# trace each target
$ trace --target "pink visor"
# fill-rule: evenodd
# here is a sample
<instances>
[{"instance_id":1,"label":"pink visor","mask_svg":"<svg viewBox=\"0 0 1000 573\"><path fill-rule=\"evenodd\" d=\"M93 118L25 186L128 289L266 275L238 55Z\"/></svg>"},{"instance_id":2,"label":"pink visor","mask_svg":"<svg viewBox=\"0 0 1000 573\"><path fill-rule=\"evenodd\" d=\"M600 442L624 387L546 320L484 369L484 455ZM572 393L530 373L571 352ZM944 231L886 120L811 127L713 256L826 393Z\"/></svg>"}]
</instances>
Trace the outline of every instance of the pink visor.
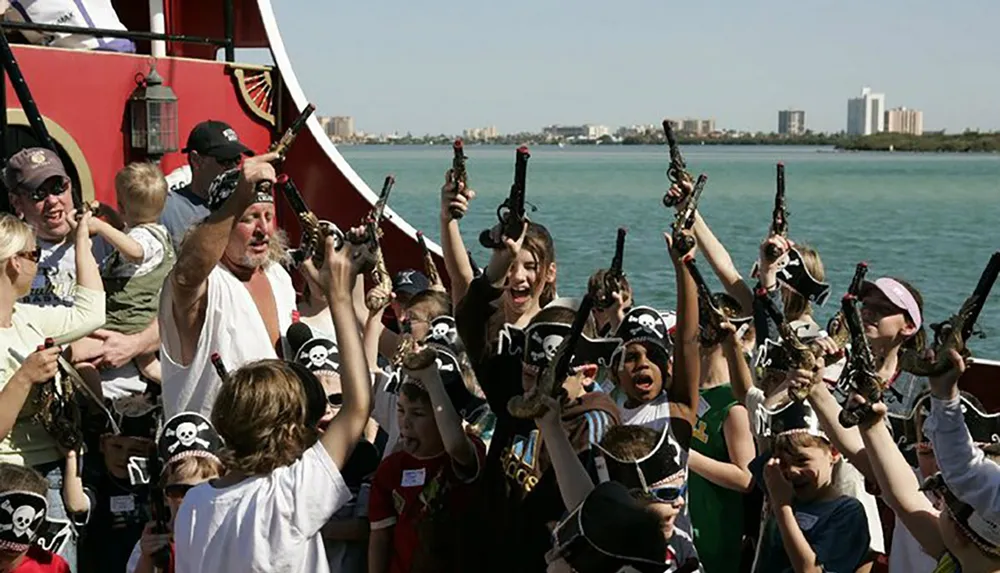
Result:
<instances>
[{"instance_id":1,"label":"pink visor","mask_svg":"<svg viewBox=\"0 0 1000 573\"><path fill-rule=\"evenodd\" d=\"M916 328L919 329L922 324L922 316L918 305L915 299L908 289L896 280L886 277L882 277L873 282L866 281L863 288L865 289L873 287L880 291L896 306L901 309L906 311Z\"/></svg>"}]
</instances>

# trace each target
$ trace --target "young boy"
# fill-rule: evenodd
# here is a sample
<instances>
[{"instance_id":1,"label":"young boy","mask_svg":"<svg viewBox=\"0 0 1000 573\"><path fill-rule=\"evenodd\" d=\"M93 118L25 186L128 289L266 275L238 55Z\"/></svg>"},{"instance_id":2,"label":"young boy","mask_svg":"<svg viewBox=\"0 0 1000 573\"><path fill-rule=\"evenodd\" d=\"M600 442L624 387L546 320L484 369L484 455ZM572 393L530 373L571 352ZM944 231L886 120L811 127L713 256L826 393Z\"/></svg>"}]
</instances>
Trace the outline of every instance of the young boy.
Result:
<instances>
[{"instance_id":1,"label":"young boy","mask_svg":"<svg viewBox=\"0 0 1000 573\"><path fill-rule=\"evenodd\" d=\"M474 530L475 520L469 518L479 492L478 483L485 460L485 446L482 441L465 433L460 416L442 376L441 369L447 367L454 375L458 360L439 349L438 359L443 362L418 371L407 371L400 386L397 413L401 449L384 460L376 472L372 487L369 511L372 532L369 543L369 573L407 573L411 571L465 572L482 557L469 551L470 540L463 535Z\"/></svg>"},{"instance_id":2,"label":"young boy","mask_svg":"<svg viewBox=\"0 0 1000 573\"><path fill-rule=\"evenodd\" d=\"M772 438L771 452L763 455L751 462L750 468L758 485L768 495L770 514L764 526L754 571L761 573L779 571L801 571L819 567L826 571L854 571L868 561L870 536L864 506L855 498L839 494L833 482L833 468L840 455L832 446L808 403L792 401L779 412L772 412L764 424L765 434Z\"/></svg>"},{"instance_id":3,"label":"young boy","mask_svg":"<svg viewBox=\"0 0 1000 573\"><path fill-rule=\"evenodd\" d=\"M673 346L669 332L669 326L661 313L649 307L639 306L631 309L619 325L615 334L623 342L613 356L611 364L614 379L616 383L615 399L622 412L622 423L628 425L638 425L661 431L668 423L671 413L670 407L672 384L670 373L670 363Z\"/></svg>"},{"instance_id":4,"label":"young boy","mask_svg":"<svg viewBox=\"0 0 1000 573\"><path fill-rule=\"evenodd\" d=\"M70 573L70 567L64 559L40 547L37 542L46 524L48 482L33 468L4 463L0 463L0 505L9 509L0 512L0 570L11 573Z\"/></svg>"},{"instance_id":5,"label":"young boy","mask_svg":"<svg viewBox=\"0 0 1000 573\"><path fill-rule=\"evenodd\" d=\"M211 420L226 444L221 456L229 472L222 478L190 490L178 514L175 526L176 573L269 571L324 573L329 571L320 530L352 496L340 473L358 442L367 423L370 409L370 377L353 308L352 293L360 269L370 261L367 246L357 247L349 244L338 251L331 236L326 243L327 257L319 274L308 260L303 266L324 287L333 317L341 361L342 406L317 441L316 425L326 412L327 398L320 382L304 367L275 360L263 360L249 364L232 373L217 395Z\"/></svg>"},{"instance_id":6,"label":"young boy","mask_svg":"<svg viewBox=\"0 0 1000 573\"><path fill-rule=\"evenodd\" d=\"M163 284L175 261L173 246L166 228L158 222L166 200L167 183L160 169L154 163L129 163L116 175L115 182L119 220L115 212L108 215L110 222L97 218L91 220L90 227L115 249L102 263L102 275L107 297L106 330L129 335L144 331L156 317L159 307L159 294ZM71 345L74 361L78 363L90 360L100 352L104 339L98 332ZM156 382L160 381L160 367L154 351L137 355L135 363L144 376ZM103 385L105 396L112 399L131 393L142 393L146 384L130 384L113 381Z\"/></svg>"},{"instance_id":7,"label":"young boy","mask_svg":"<svg viewBox=\"0 0 1000 573\"><path fill-rule=\"evenodd\" d=\"M221 476L224 472L224 467L218 456L223 444L221 438L207 419L198 413L187 412L174 415L164 426L157 447L157 453L162 463L162 476L149 476L153 480L158 480L170 515L167 528L172 531L175 518L187 491L196 486ZM169 564L174 562L174 550L170 532L156 533L157 522L150 521L144 528L140 541L136 543L125 569L126 573L153 573L158 553L168 546Z\"/></svg>"},{"instance_id":8,"label":"young boy","mask_svg":"<svg viewBox=\"0 0 1000 573\"><path fill-rule=\"evenodd\" d=\"M79 569L81 573L124 569L135 544L141 537L145 524L150 520L149 489L148 484L134 483L130 476L129 461L131 457L147 458L155 447L159 409L142 394L116 399L112 409L121 430L119 436L108 433L101 436L100 443L103 464L84 464L83 484L86 494L85 503L90 514L79 551ZM72 507L77 513L82 508Z\"/></svg>"}]
</instances>

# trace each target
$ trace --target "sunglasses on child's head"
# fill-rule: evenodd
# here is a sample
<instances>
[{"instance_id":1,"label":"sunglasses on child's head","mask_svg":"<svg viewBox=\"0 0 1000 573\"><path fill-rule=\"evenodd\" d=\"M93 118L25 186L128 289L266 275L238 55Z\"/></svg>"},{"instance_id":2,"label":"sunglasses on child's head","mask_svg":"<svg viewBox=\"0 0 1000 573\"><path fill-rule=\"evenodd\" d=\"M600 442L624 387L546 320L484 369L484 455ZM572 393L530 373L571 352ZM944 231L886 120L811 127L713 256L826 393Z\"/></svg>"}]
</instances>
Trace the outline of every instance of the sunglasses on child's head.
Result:
<instances>
[{"instance_id":1,"label":"sunglasses on child's head","mask_svg":"<svg viewBox=\"0 0 1000 573\"><path fill-rule=\"evenodd\" d=\"M664 503L674 504L686 494L687 488L687 483L677 486L662 486L650 488L649 490L638 489L634 489L630 492L637 498Z\"/></svg>"},{"instance_id":2,"label":"sunglasses on child's head","mask_svg":"<svg viewBox=\"0 0 1000 573\"><path fill-rule=\"evenodd\" d=\"M164 496L169 499L182 500L185 496L187 492L195 486L191 484L169 484L164 487Z\"/></svg>"}]
</instances>

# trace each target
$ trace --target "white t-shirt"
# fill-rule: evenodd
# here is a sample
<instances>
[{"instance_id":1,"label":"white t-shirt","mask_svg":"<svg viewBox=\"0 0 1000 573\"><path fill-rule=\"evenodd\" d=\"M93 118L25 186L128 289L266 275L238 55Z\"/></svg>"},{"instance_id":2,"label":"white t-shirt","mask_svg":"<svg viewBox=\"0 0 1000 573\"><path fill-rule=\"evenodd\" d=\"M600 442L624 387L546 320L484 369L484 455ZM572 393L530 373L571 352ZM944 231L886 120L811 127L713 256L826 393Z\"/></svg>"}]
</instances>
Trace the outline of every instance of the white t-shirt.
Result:
<instances>
[{"instance_id":1,"label":"white t-shirt","mask_svg":"<svg viewBox=\"0 0 1000 573\"><path fill-rule=\"evenodd\" d=\"M55 24L78 27L107 29L125 31L125 27L121 22L110 0L13 0L6 17L19 21L47 24ZM114 38L97 38L88 35L63 33L25 31L26 38L33 43L64 48L81 49L97 49L130 53L135 52L135 46L130 40Z\"/></svg>"},{"instance_id":2,"label":"white t-shirt","mask_svg":"<svg viewBox=\"0 0 1000 573\"><path fill-rule=\"evenodd\" d=\"M330 573L320 529L353 497L340 472L320 442L310 448L292 465L275 469L268 475L251 478L233 486L219 489L205 483L188 492L176 518L174 535L177 573L265 573Z\"/></svg>"},{"instance_id":3,"label":"white t-shirt","mask_svg":"<svg viewBox=\"0 0 1000 573\"><path fill-rule=\"evenodd\" d=\"M75 243L70 239L55 244L40 238L36 241L41 253L38 264L38 271L29 292L20 302L37 306L72 306L76 284ZM96 261L102 261L111 251L109 245L99 237L93 237L92 242L92 252Z\"/></svg>"},{"instance_id":4,"label":"white t-shirt","mask_svg":"<svg viewBox=\"0 0 1000 573\"><path fill-rule=\"evenodd\" d=\"M373 393L373 408L371 416L387 434L387 440L383 454L383 460L393 453L399 437L399 432L397 414L397 406L398 396L391 386L398 384L396 376L386 374L382 372L373 373L374 382Z\"/></svg>"},{"instance_id":5,"label":"white t-shirt","mask_svg":"<svg viewBox=\"0 0 1000 573\"><path fill-rule=\"evenodd\" d=\"M232 371L252 361L278 358L264 322L248 289L230 271L220 264L213 269L208 278L206 308L204 320L191 362L186 366L178 362L181 346L172 308L172 288L168 279L161 294L159 321L161 342L162 394L164 414L168 417L181 412L198 412L209 418L221 381L211 362L212 353L218 353L227 369ZM279 264L271 264L264 270L272 289L283 346L285 346L284 335L291 323L295 304L295 295L290 276ZM289 351L286 346L284 352L287 357Z\"/></svg>"},{"instance_id":6,"label":"white t-shirt","mask_svg":"<svg viewBox=\"0 0 1000 573\"><path fill-rule=\"evenodd\" d=\"M643 426L660 432L669 424L670 412L668 395L664 392L652 401L635 408L629 408L625 407L626 396L621 392L614 398L622 413L621 420L622 425L630 425Z\"/></svg>"}]
</instances>

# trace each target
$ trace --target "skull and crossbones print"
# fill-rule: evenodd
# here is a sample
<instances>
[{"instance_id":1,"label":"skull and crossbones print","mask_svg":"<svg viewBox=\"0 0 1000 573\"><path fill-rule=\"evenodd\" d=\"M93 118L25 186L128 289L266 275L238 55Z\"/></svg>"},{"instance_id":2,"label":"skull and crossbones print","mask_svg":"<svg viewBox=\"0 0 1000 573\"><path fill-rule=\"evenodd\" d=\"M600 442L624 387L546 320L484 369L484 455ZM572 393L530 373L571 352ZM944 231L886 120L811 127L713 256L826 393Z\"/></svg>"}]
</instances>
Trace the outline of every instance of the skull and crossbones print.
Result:
<instances>
[{"instance_id":1,"label":"skull and crossbones print","mask_svg":"<svg viewBox=\"0 0 1000 573\"><path fill-rule=\"evenodd\" d=\"M0 520L0 532L12 532L16 540L20 542L29 543L33 540L35 531L39 522L45 517L44 500L40 507L25 503L17 505L12 504L10 499L5 499L0 507L6 514Z\"/></svg>"},{"instance_id":2,"label":"skull and crossbones print","mask_svg":"<svg viewBox=\"0 0 1000 573\"><path fill-rule=\"evenodd\" d=\"M339 355L337 346L330 340L322 338L314 338L304 344L297 354L296 361L314 372L321 371L330 371L337 372L339 369Z\"/></svg>"},{"instance_id":3,"label":"skull and crossbones print","mask_svg":"<svg viewBox=\"0 0 1000 573\"><path fill-rule=\"evenodd\" d=\"M529 359L532 364L538 364L552 360L565 337L560 334L550 334L544 337L537 331L531 333L531 344L529 346Z\"/></svg>"},{"instance_id":4,"label":"skull and crossbones print","mask_svg":"<svg viewBox=\"0 0 1000 573\"><path fill-rule=\"evenodd\" d=\"M172 454L177 448L181 446L189 448L196 443L204 448L209 448L210 442L199 437L199 433L210 428L208 424L204 422L197 424L190 422L183 422L178 424L176 430L172 428L167 428L165 432L165 436L170 437L176 437L176 440L167 447L168 452Z\"/></svg>"}]
</instances>

